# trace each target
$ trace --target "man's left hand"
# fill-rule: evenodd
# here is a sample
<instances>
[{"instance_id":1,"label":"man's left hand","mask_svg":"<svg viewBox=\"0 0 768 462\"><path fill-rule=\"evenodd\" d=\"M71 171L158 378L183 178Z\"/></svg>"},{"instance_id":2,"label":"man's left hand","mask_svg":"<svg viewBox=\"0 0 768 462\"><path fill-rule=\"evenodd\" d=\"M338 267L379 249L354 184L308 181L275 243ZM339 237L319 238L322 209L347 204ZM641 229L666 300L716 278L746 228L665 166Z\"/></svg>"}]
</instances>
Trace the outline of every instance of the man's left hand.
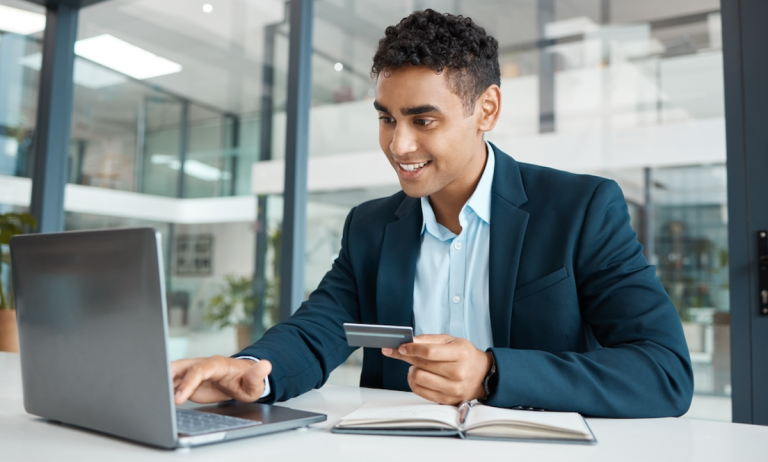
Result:
<instances>
[{"instance_id":1,"label":"man's left hand","mask_svg":"<svg viewBox=\"0 0 768 462\"><path fill-rule=\"evenodd\" d=\"M403 344L397 350L382 348L382 354L389 357L402 360L411 364L408 375L408 382L413 392L422 397L441 404L459 404L464 400L481 399L485 397L483 381L492 365L491 353L478 350L468 340L454 337L445 334L433 335L426 334L415 337L413 343Z\"/></svg>"}]
</instances>

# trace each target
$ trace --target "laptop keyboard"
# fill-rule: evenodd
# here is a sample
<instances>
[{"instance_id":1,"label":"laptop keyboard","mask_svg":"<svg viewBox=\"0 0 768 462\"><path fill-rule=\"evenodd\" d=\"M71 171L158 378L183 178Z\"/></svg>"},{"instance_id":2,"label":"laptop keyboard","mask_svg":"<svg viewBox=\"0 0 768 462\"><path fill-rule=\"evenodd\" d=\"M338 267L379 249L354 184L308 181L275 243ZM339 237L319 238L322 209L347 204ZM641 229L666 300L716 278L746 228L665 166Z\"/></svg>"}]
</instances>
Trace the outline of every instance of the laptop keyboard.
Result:
<instances>
[{"instance_id":1,"label":"laptop keyboard","mask_svg":"<svg viewBox=\"0 0 768 462\"><path fill-rule=\"evenodd\" d=\"M176 409L176 415L177 429L178 433L185 435L192 436L209 433L232 430L261 424L261 422L233 417L186 409Z\"/></svg>"}]
</instances>

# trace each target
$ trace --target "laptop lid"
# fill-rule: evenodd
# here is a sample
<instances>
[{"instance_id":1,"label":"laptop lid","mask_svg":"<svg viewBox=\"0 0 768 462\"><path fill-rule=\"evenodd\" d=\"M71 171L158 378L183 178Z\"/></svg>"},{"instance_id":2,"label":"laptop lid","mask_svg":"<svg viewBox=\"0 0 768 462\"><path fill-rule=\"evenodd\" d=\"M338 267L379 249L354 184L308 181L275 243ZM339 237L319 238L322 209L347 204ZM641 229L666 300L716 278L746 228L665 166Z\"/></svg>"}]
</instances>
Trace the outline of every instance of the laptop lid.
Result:
<instances>
[{"instance_id":1,"label":"laptop lid","mask_svg":"<svg viewBox=\"0 0 768 462\"><path fill-rule=\"evenodd\" d=\"M160 234L151 228L137 228L15 236L10 243L19 332L24 403L27 412L49 419L71 424L145 443L168 448L175 447L177 435L166 341L167 329Z\"/></svg>"}]
</instances>

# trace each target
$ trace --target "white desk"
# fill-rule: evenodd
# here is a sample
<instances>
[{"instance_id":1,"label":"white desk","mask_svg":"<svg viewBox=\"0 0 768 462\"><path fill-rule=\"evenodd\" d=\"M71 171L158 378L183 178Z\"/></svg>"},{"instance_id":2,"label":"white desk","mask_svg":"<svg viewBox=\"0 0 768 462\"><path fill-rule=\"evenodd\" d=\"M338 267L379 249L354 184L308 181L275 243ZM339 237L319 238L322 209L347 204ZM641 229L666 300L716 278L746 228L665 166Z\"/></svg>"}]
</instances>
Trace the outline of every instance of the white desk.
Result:
<instances>
[{"instance_id":1,"label":"white desk","mask_svg":"<svg viewBox=\"0 0 768 462\"><path fill-rule=\"evenodd\" d=\"M568 462L693 461L768 461L768 427L764 427L682 419L650 419L628 420L587 419L599 442L593 446L476 441L447 438L340 435L330 433L329 428L341 418L367 400L385 398L393 392L329 385L282 404L290 407L328 414L328 421L303 430L296 430L186 450L169 451L156 449L70 427L53 424L25 413L23 408L19 359L17 354L0 353L0 461L6 462L51 460L104 461L215 460L228 462L263 461L380 461L391 462L420 461L480 461L523 460Z\"/></svg>"}]
</instances>

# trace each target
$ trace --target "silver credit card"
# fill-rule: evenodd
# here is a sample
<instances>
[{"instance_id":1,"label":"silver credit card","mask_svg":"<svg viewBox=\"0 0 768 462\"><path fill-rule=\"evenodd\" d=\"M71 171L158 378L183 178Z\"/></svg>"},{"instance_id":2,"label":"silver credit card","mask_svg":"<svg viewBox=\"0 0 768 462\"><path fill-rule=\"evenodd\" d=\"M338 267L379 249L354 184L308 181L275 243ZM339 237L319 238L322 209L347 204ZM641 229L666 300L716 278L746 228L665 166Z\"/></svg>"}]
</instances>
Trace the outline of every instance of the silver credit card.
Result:
<instances>
[{"instance_id":1,"label":"silver credit card","mask_svg":"<svg viewBox=\"0 0 768 462\"><path fill-rule=\"evenodd\" d=\"M349 345L355 347L382 348L396 348L405 343L413 343L413 327L361 324L346 323L343 325Z\"/></svg>"}]
</instances>

